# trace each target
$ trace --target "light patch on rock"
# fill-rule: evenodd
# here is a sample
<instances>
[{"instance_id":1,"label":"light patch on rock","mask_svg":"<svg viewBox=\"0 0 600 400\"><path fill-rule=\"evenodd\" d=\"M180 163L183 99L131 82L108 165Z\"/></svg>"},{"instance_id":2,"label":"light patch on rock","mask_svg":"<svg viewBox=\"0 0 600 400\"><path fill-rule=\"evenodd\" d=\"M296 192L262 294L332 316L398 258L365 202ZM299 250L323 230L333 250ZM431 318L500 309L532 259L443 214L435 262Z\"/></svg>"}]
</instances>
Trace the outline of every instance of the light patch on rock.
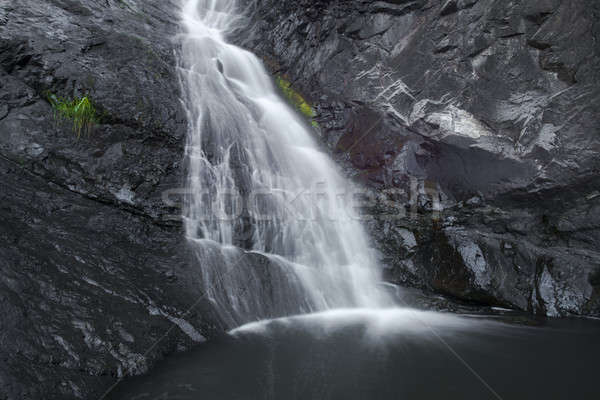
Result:
<instances>
[{"instance_id":1,"label":"light patch on rock","mask_svg":"<svg viewBox=\"0 0 600 400\"><path fill-rule=\"evenodd\" d=\"M102 290L106 293L125 300L129 302L135 304L139 302L134 299L134 298L124 295L118 293L112 290L106 288L97 282L89 278L84 276L82 280L90 285L97 287Z\"/></svg>"},{"instance_id":2,"label":"light patch on rock","mask_svg":"<svg viewBox=\"0 0 600 400\"><path fill-rule=\"evenodd\" d=\"M415 248L417 245L416 239L413 233L407 229L401 228L396 231L400 236L402 238L403 244L405 247L411 250Z\"/></svg>"},{"instance_id":3,"label":"light patch on rock","mask_svg":"<svg viewBox=\"0 0 600 400\"><path fill-rule=\"evenodd\" d=\"M82 280L89 284L93 286L100 287L100 285L95 281L89 278L84 276L83 278L82 276Z\"/></svg>"},{"instance_id":4,"label":"light patch on rock","mask_svg":"<svg viewBox=\"0 0 600 400\"><path fill-rule=\"evenodd\" d=\"M502 121L508 122L512 121L527 126L530 122L539 118L539 113L547 106L548 100L547 96L542 96L538 93L533 91L512 93L508 100L499 101L496 111L496 117Z\"/></svg>"},{"instance_id":5,"label":"light patch on rock","mask_svg":"<svg viewBox=\"0 0 600 400\"><path fill-rule=\"evenodd\" d=\"M379 64L375 64L373 67L367 70L364 70L357 74L357 75L354 80L359 80L366 77L366 78L371 79L375 79L381 76L381 73Z\"/></svg>"},{"instance_id":6,"label":"light patch on rock","mask_svg":"<svg viewBox=\"0 0 600 400\"><path fill-rule=\"evenodd\" d=\"M84 337L84 342L88 347L88 348L97 350L103 348L105 344L97 335L95 335L94 331L90 323L77 320L74 320L72 323L74 327L78 329L83 333Z\"/></svg>"},{"instance_id":7,"label":"light patch on rock","mask_svg":"<svg viewBox=\"0 0 600 400\"><path fill-rule=\"evenodd\" d=\"M413 24L416 26L406 34L402 35L399 41L395 45L391 52L391 56L396 56L403 52L412 41L418 31L419 32L420 24ZM408 14L408 18L412 18L412 14ZM412 24L407 24L407 26L414 25Z\"/></svg>"},{"instance_id":8,"label":"light patch on rock","mask_svg":"<svg viewBox=\"0 0 600 400\"><path fill-rule=\"evenodd\" d=\"M376 96L375 101L382 97L388 102L398 95L403 94L414 100L414 96L411 94L411 90L401 79L397 79L385 88Z\"/></svg>"},{"instance_id":9,"label":"light patch on rock","mask_svg":"<svg viewBox=\"0 0 600 400\"><path fill-rule=\"evenodd\" d=\"M534 142L531 147L538 147L543 149L547 151L554 149L557 145L556 141L557 139L557 133L560 129L560 127L557 127L552 124L544 124L541 129L537 138Z\"/></svg>"},{"instance_id":10,"label":"light patch on rock","mask_svg":"<svg viewBox=\"0 0 600 400\"><path fill-rule=\"evenodd\" d=\"M190 323L183 319L170 316L166 316L169 320L179 326L179 328L195 342L202 342L206 341L205 337L198 332Z\"/></svg>"},{"instance_id":11,"label":"light patch on rock","mask_svg":"<svg viewBox=\"0 0 600 400\"><path fill-rule=\"evenodd\" d=\"M424 118L427 114L427 109L430 104L435 106L436 105L442 105L442 102L429 99L423 99L418 101L413 105L411 113L409 120L410 124L412 124L418 120Z\"/></svg>"},{"instance_id":12,"label":"light patch on rock","mask_svg":"<svg viewBox=\"0 0 600 400\"><path fill-rule=\"evenodd\" d=\"M133 201L135 194L128 185L124 185L116 194L115 192L115 197L119 200L130 204L134 204L134 201Z\"/></svg>"},{"instance_id":13,"label":"light patch on rock","mask_svg":"<svg viewBox=\"0 0 600 400\"><path fill-rule=\"evenodd\" d=\"M117 375L120 378L126 375L126 374L137 375L145 373L148 369L145 357L141 354L132 352L125 344L120 343L116 349L111 345L109 352L115 359L119 361L121 365L118 366Z\"/></svg>"},{"instance_id":14,"label":"light patch on rock","mask_svg":"<svg viewBox=\"0 0 600 400\"><path fill-rule=\"evenodd\" d=\"M589 278L588 273L580 269L578 265L564 263L554 267L551 273L546 266L539 280L539 292L546 306L547 316L561 316L571 313L576 314L580 314L581 310L591 297L593 293L593 288L589 282Z\"/></svg>"},{"instance_id":15,"label":"light patch on rock","mask_svg":"<svg viewBox=\"0 0 600 400\"><path fill-rule=\"evenodd\" d=\"M557 308L556 301L556 291L555 284L554 280L546 268L545 267L539 281L539 292L540 296L544 302L546 310L546 314L549 316L558 316L560 315Z\"/></svg>"},{"instance_id":16,"label":"light patch on rock","mask_svg":"<svg viewBox=\"0 0 600 400\"><path fill-rule=\"evenodd\" d=\"M474 274L476 283L483 288L488 286L491 281L491 271L488 271L488 266L482 251L478 245L472 242L465 242L460 244L457 249L461 256L465 264Z\"/></svg>"},{"instance_id":17,"label":"light patch on rock","mask_svg":"<svg viewBox=\"0 0 600 400\"><path fill-rule=\"evenodd\" d=\"M595 191L586 196L586 200L593 200L595 198L600 196L600 192L599 191Z\"/></svg>"},{"instance_id":18,"label":"light patch on rock","mask_svg":"<svg viewBox=\"0 0 600 400\"><path fill-rule=\"evenodd\" d=\"M74 258L79 262L83 264L87 264L87 262L81 257L77 255L75 255Z\"/></svg>"},{"instance_id":19,"label":"light patch on rock","mask_svg":"<svg viewBox=\"0 0 600 400\"><path fill-rule=\"evenodd\" d=\"M122 327L120 325L117 329L119 334L123 340L128 341L126 342L133 343L134 341L134 337Z\"/></svg>"},{"instance_id":20,"label":"light patch on rock","mask_svg":"<svg viewBox=\"0 0 600 400\"><path fill-rule=\"evenodd\" d=\"M57 335L52 335L56 342L57 342L62 346L69 355L72 358L77 361L81 360L80 359L79 357L73 349L71 345L67 342L61 336Z\"/></svg>"},{"instance_id":21,"label":"light patch on rock","mask_svg":"<svg viewBox=\"0 0 600 400\"><path fill-rule=\"evenodd\" d=\"M425 121L433 125L437 125L441 130L463 136L475 139L478 139L482 136L489 136L493 134L478 120L470 113L464 110L451 105L441 112L435 112L430 114L425 117Z\"/></svg>"},{"instance_id":22,"label":"light patch on rock","mask_svg":"<svg viewBox=\"0 0 600 400\"><path fill-rule=\"evenodd\" d=\"M71 389L77 398L84 398L84 397L80 388L73 382L69 380L68 383Z\"/></svg>"},{"instance_id":23,"label":"light patch on rock","mask_svg":"<svg viewBox=\"0 0 600 400\"><path fill-rule=\"evenodd\" d=\"M466 203L467 205L476 206L480 205L482 202L481 198L477 196L474 196L466 201Z\"/></svg>"},{"instance_id":24,"label":"light patch on rock","mask_svg":"<svg viewBox=\"0 0 600 400\"><path fill-rule=\"evenodd\" d=\"M36 157L43 153L44 151L44 149L40 144L36 143L31 143L27 149L28 156L29 155L33 157Z\"/></svg>"},{"instance_id":25,"label":"light patch on rock","mask_svg":"<svg viewBox=\"0 0 600 400\"><path fill-rule=\"evenodd\" d=\"M494 54L493 49L489 47L473 58L472 62L472 66L474 70L477 70L481 68L489 56L493 55Z\"/></svg>"},{"instance_id":26,"label":"light patch on rock","mask_svg":"<svg viewBox=\"0 0 600 400\"><path fill-rule=\"evenodd\" d=\"M122 377L126 374L141 374L147 372L147 366L146 359L143 355L133 352L123 343L119 343L117 347L111 343L103 340L95 334L93 328L90 323L77 320L72 322L74 327L80 330L84 336L84 341L89 348L98 351L111 354L120 364L117 368L117 373L118 377Z\"/></svg>"},{"instance_id":27,"label":"light patch on rock","mask_svg":"<svg viewBox=\"0 0 600 400\"><path fill-rule=\"evenodd\" d=\"M150 315L160 315L168 319L175 324L187 335L195 342L203 342L207 339L202 335L187 321L181 318L174 317L154 306L150 306L148 309Z\"/></svg>"}]
</instances>

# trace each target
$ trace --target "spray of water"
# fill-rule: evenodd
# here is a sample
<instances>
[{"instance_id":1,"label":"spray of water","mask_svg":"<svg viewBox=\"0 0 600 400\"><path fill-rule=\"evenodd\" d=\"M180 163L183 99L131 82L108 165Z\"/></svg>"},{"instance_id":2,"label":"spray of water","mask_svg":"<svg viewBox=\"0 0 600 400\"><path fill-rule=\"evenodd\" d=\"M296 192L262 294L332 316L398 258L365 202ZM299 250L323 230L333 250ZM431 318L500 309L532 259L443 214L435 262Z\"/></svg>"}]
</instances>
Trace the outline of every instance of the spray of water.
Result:
<instances>
[{"instance_id":1,"label":"spray of water","mask_svg":"<svg viewBox=\"0 0 600 400\"><path fill-rule=\"evenodd\" d=\"M188 183L189 195L184 215L187 236L200 262L206 292L227 324L231 326L258 319L344 307L381 307L389 302L378 285L380 272L368 245L368 239L351 206L352 187L340 174L330 158L318 148L313 131L281 97L260 60L251 53L227 42L227 35L242 21L234 0L184 0L182 19L184 31L180 56L180 76L190 125L186 153L189 168Z\"/></svg>"}]
</instances>

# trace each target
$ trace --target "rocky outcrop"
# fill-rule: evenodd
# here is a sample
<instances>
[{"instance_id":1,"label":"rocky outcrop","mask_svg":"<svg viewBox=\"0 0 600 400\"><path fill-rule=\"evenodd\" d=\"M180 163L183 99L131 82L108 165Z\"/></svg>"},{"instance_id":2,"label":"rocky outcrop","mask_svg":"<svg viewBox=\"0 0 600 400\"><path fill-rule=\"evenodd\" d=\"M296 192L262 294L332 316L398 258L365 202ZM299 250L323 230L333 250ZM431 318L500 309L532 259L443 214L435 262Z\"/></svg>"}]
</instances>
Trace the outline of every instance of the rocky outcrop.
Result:
<instances>
[{"instance_id":1,"label":"rocky outcrop","mask_svg":"<svg viewBox=\"0 0 600 400\"><path fill-rule=\"evenodd\" d=\"M164 197L164 192L181 187L183 180L182 160L187 120L180 104L173 39L176 32L178 1L120 0L25 0L17 2L0 1L0 276L0 399L97 398L122 376L142 373L163 355L187 348L219 329L200 289L198 265L190 261L179 218L178 197ZM88 96L97 109L99 121L90 133L78 138L69 122L58 119L47 99L49 93L66 98Z\"/></svg>"},{"instance_id":2,"label":"rocky outcrop","mask_svg":"<svg viewBox=\"0 0 600 400\"><path fill-rule=\"evenodd\" d=\"M370 188L379 199L369 226L388 269L390 280L447 294L459 299L514 308L551 316L600 313L600 252L600 195L599 160L600 140L599 29L600 5L594 1L415 0L373 1L281 1L246 1L252 28L237 35L237 41L259 54L275 74L283 75L315 106L321 138L350 175Z\"/></svg>"},{"instance_id":3,"label":"rocky outcrop","mask_svg":"<svg viewBox=\"0 0 600 400\"><path fill-rule=\"evenodd\" d=\"M64 399L97 397L120 377L143 373L165 354L188 348L211 332L210 311L199 289L198 272L188 260L187 249L178 229L158 225L145 215L137 215L127 210L86 197L48 181L18 163L10 162L2 157L0 163L2 182L0 217L0 235L3 245L0 249L0 311L2 315L0 358L0 396L8 399L51 398Z\"/></svg>"}]
</instances>

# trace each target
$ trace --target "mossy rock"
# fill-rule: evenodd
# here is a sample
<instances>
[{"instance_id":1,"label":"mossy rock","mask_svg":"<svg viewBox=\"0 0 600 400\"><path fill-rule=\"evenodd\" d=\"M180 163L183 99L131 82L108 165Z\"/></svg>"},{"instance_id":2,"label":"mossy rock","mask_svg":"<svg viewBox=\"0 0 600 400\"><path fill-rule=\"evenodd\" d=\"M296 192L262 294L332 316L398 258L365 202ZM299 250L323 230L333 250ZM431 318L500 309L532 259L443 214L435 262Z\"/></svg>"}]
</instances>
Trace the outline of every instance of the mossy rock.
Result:
<instances>
[{"instance_id":1,"label":"mossy rock","mask_svg":"<svg viewBox=\"0 0 600 400\"><path fill-rule=\"evenodd\" d=\"M280 76L277 76L275 80L278 87L281 91L286 99L303 115L311 121L311 125L318 128L318 123L313 119L316 115L316 113L311 105L304 99L302 95L292 88L291 83L287 80Z\"/></svg>"}]
</instances>

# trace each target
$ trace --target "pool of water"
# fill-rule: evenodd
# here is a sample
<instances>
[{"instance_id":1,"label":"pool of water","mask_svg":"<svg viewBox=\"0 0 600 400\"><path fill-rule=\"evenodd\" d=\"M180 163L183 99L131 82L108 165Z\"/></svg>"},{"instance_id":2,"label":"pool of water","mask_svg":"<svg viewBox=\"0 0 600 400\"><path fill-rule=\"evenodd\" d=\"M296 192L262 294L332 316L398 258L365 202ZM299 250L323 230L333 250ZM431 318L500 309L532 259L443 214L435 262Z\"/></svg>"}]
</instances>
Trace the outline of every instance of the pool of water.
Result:
<instances>
[{"instance_id":1,"label":"pool of water","mask_svg":"<svg viewBox=\"0 0 600 400\"><path fill-rule=\"evenodd\" d=\"M493 399L597 399L600 391L597 379L600 360L600 321L587 319L541 320L515 324L513 318L463 316L406 309L387 310L342 310L254 323L238 328L223 338L203 344L194 350L165 360L148 375L122 381L110 395L110 399L196 399L200 400L259 399Z\"/></svg>"}]
</instances>

